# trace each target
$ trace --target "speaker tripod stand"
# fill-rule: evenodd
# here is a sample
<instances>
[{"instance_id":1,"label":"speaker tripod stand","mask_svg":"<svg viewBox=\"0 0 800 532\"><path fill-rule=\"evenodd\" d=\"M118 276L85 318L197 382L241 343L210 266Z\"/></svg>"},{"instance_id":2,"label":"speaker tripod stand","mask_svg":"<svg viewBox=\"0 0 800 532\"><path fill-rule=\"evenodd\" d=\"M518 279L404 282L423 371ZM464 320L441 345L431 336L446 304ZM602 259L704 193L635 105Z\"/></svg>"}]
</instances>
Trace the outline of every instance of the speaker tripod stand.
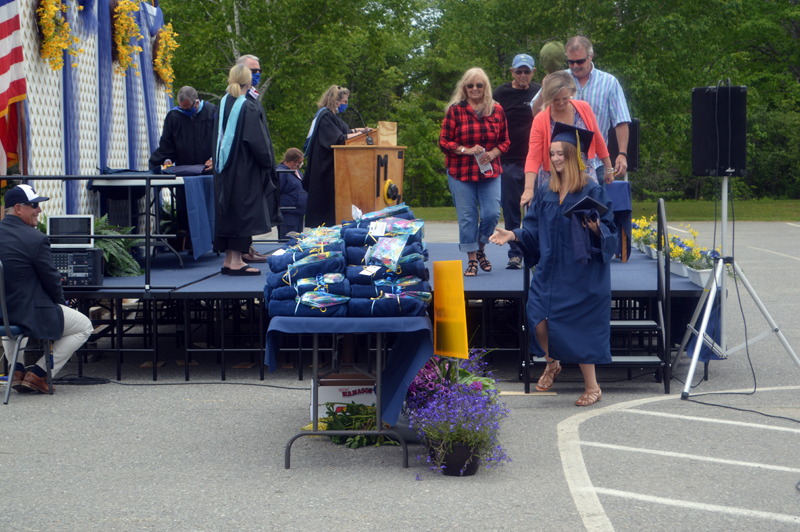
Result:
<instances>
[{"instance_id":1,"label":"speaker tripod stand","mask_svg":"<svg viewBox=\"0 0 800 532\"><path fill-rule=\"evenodd\" d=\"M708 346L718 357L723 359L740 350L771 335L775 334L796 365L800 368L800 361L788 342L736 262L726 255L727 237L727 211L729 174L722 177L722 198L721 257L715 261L714 274L709 279L688 326L679 348L672 362L673 367L693 335L698 337L693 349L692 358L681 399L688 399L702 344ZM736 279L740 280L769 325L769 330L731 349L727 349L726 336L726 320L725 297L727 293L727 283L726 264L731 264ZM719 314L720 323L719 332L719 343L706 334L708 324L716 297L718 293L721 294ZM703 311L702 320L699 330L695 328L700 312Z\"/></svg>"}]
</instances>

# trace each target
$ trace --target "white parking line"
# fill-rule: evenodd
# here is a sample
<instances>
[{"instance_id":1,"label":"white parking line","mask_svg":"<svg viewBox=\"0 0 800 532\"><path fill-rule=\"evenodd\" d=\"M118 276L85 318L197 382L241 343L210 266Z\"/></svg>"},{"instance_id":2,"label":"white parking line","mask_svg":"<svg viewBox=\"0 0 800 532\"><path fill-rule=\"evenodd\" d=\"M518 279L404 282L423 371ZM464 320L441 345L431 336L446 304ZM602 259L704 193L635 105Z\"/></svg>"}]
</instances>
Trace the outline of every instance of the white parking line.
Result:
<instances>
[{"instance_id":1,"label":"white parking line","mask_svg":"<svg viewBox=\"0 0 800 532\"><path fill-rule=\"evenodd\" d=\"M752 249L774 254L777 255L795 260L799 260L800 262L800 258L784 254L769 250L755 247L751 246L748 246Z\"/></svg>"},{"instance_id":2,"label":"white parking line","mask_svg":"<svg viewBox=\"0 0 800 532\"><path fill-rule=\"evenodd\" d=\"M610 489L599 488L595 488L594 491L599 494L614 496L646 502L703 511L708 511L743 517L765 520L770 520L785 523L800 524L800 517L790 515L758 511L726 506L708 504L650 496L641 494Z\"/></svg>"},{"instance_id":3,"label":"white parking line","mask_svg":"<svg viewBox=\"0 0 800 532\"><path fill-rule=\"evenodd\" d=\"M800 225L792 223L788 223L786 224L792 226L796 227L800 227Z\"/></svg>"},{"instance_id":4,"label":"white parking line","mask_svg":"<svg viewBox=\"0 0 800 532\"><path fill-rule=\"evenodd\" d=\"M652 416L663 417L693 421L732 425L744 427L755 428L765 430L771 430L785 432L796 433L800 434L800 429L797 429L759 424L715 419L702 417L688 416L676 414L672 414L634 409L626 409L625 412Z\"/></svg>"},{"instance_id":5,"label":"white parking line","mask_svg":"<svg viewBox=\"0 0 800 532\"><path fill-rule=\"evenodd\" d=\"M690 231L681 229L676 227L671 226L667 226L668 229L671 230L683 233L690 233Z\"/></svg>"},{"instance_id":6,"label":"white parking line","mask_svg":"<svg viewBox=\"0 0 800 532\"><path fill-rule=\"evenodd\" d=\"M705 456L654 450L648 449L593 442L581 441L580 445L584 446L602 448L630 452L635 452L675 458L688 459L697 461L701 461L756 468L772 470L791 473L800 473L800 469L774 465L750 462L746 462L709 457Z\"/></svg>"},{"instance_id":7,"label":"white parking line","mask_svg":"<svg viewBox=\"0 0 800 532\"><path fill-rule=\"evenodd\" d=\"M565 477L578 512L582 520L587 532L613 532L614 528L607 516L597 494L602 491L594 487L587 471L580 444L579 427L584 421L600 415L627 410L631 408L661 401L679 399L681 395L663 395L625 402L582 412L560 422L557 427L558 435L558 446ZM800 386L762 387L761 392L774 391L800 390ZM750 388L738 390L725 390L725 392L749 392ZM713 505L702 505L712 512ZM757 513L746 510L738 510L753 515ZM783 514L766 514L779 516Z\"/></svg>"}]
</instances>

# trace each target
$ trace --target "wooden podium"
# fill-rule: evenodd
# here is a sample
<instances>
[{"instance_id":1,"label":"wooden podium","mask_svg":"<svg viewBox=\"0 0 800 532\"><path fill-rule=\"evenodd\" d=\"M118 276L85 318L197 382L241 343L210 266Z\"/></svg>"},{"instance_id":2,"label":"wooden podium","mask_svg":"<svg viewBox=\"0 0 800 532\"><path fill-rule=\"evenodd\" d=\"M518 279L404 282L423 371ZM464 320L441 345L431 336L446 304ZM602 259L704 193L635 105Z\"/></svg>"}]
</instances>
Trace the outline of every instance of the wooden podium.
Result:
<instances>
[{"instance_id":1,"label":"wooden podium","mask_svg":"<svg viewBox=\"0 0 800 532\"><path fill-rule=\"evenodd\" d=\"M364 213L376 211L401 202L402 198L404 166L404 146L396 146L396 122L379 122L379 127L367 134L363 134L349 138L345 146L333 146L334 151L336 206L335 215L337 221L353 219L351 205L357 206ZM368 135L372 139L373 145L366 144Z\"/></svg>"}]
</instances>

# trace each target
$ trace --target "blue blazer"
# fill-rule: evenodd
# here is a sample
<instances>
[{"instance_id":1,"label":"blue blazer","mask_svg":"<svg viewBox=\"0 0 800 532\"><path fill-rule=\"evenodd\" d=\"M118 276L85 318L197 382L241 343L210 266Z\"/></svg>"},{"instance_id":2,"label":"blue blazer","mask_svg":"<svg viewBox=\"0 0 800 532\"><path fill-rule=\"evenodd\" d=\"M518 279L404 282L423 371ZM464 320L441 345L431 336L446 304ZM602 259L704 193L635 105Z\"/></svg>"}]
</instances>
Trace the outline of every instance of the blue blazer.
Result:
<instances>
[{"instance_id":1,"label":"blue blazer","mask_svg":"<svg viewBox=\"0 0 800 532\"><path fill-rule=\"evenodd\" d=\"M59 305L66 305L61 283L61 275L54 265L48 237L38 230L27 225L18 216L8 215L0 223L0 260L3 264L5 289L10 323L19 326L25 335L42 340L58 340L63 336L64 322L63 313Z\"/></svg>"}]
</instances>

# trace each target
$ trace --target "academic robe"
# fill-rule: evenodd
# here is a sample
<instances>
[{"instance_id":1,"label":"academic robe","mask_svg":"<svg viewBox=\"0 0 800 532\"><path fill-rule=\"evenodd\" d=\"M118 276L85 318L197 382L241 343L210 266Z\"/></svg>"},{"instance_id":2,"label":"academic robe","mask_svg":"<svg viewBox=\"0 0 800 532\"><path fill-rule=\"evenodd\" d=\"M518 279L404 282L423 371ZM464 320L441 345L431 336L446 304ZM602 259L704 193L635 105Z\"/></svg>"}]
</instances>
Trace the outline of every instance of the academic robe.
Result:
<instances>
[{"instance_id":1,"label":"academic robe","mask_svg":"<svg viewBox=\"0 0 800 532\"><path fill-rule=\"evenodd\" d=\"M225 237L246 237L270 232L272 225L268 199L270 195L277 196L275 186L270 177L274 172L274 155L263 112L259 113L260 105L250 99L244 101L236 125L226 123L235 100L229 97L226 102L225 109L220 111L215 120L213 142L216 148L217 142L219 121L223 119L223 125L236 128L230 154L225 168L219 173L215 159L214 174L215 204L215 235Z\"/></svg>"},{"instance_id":2,"label":"academic robe","mask_svg":"<svg viewBox=\"0 0 800 532\"><path fill-rule=\"evenodd\" d=\"M592 180L581 191L567 194L562 204L559 204L559 195L545 186L538 190L524 219L522 228L514 230L528 264L537 265L531 280L526 310L531 332L545 318L548 322L550 357L565 363L603 364L611 362L610 341L611 298L610 277L610 262L618 244L618 234L613 218L612 204L605 190ZM592 254L587 265L575 261L571 220L563 214L587 194L609 208L600 218L601 239L593 236L593 245L602 251ZM532 333L531 352L544 357L544 352Z\"/></svg>"},{"instance_id":3,"label":"academic robe","mask_svg":"<svg viewBox=\"0 0 800 532\"><path fill-rule=\"evenodd\" d=\"M168 112L164 122L158 148L153 152L149 160L149 169L160 167L168 158L176 165L184 166L191 165L203 165L214 155L214 145L212 140L214 132L214 120L218 108L212 103L204 102L202 109L191 118L178 109L174 109Z\"/></svg>"},{"instance_id":4,"label":"academic robe","mask_svg":"<svg viewBox=\"0 0 800 532\"><path fill-rule=\"evenodd\" d=\"M149 162L149 169L159 168L168 158L175 166L188 167L197 165L199 169L198 173L211 173L205 169L205 163L213 157L214 151L213 135L217 106L209 102L203 102L203 108L191 117L177 109L170 110L165 117L158 148L152 153ZM176 188L176 206L179 228L188 232L190 228L185 188L180 186Z\"/></svg>"},{"instance_id":5,"label":"academic robe","mask_svg":"<svg viewBox=\"0 0 800 532\"><path fill-rule=\"evenodd\" d=\"M334 153L332 145L344 145L349 129L347 124L339 118L337 114L328 111L321 114L317 119L316 129L310 140L311 154L303 181L303 187L308 193L305 220L306 227L316 227L321 225L332 226L337 224L335 217L335 201L336 195L334 177Z\"/></svg>"},{"instance_id":6,"label":"academic robe","mask_svg":"<svg viewBox=\"0 0 800 532\"><path fill-rule=\"evenodd\" d=\"M250 90L245 97L256 104L259 115L259 119L263 122L269 146L270 146L268 153L271 162L267 174L273 188L278 192L270 192L267 197L267 204L269 208L271 226L276 226L283 223L283 218L280 209L280 180L276 171L277 165L270 133L266 116L263 106L255 97Z\"/></svg>"}]
</instances>

